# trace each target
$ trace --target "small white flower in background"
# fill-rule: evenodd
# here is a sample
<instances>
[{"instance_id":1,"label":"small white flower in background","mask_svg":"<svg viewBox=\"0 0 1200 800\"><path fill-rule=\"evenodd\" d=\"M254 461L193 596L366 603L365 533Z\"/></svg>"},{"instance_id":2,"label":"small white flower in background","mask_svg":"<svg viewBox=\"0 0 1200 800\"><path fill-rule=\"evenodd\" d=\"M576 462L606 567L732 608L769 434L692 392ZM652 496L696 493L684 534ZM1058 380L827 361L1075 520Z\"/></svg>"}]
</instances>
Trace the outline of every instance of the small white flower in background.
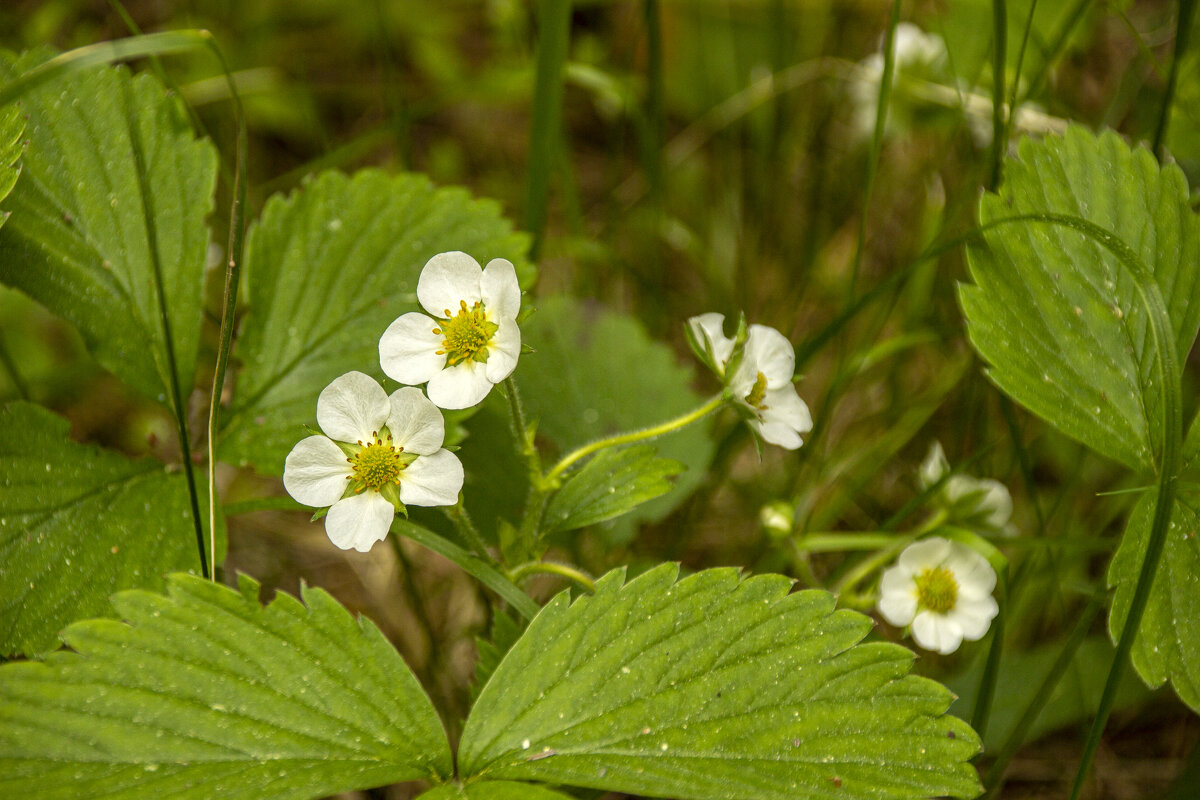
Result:
<instances>
[{"instance_id":1,"label":"small white flower in background","mask_svg":"<svg viewBox=\"0 0 1200 800\"><path fill-rule=\"evenodd\" d=\"M736 348L736 341L725 336L723 330L724 315L707 313L688 319L690 337L699 349L699 355L718 375L729 389L737 406L757 434L765 441L789 449L798 449L802 444L801 434L812 430L812 420L808 407L799 396L792 381L795 367L795 353L791 344L778 330L762 325L750 325L743 349L730 375L728 367Z\"/></svg>"},{"instance_id":2,"label":"small white flower in background","mask_svg":"<svg viewBox=\"0 0 1200 800\"><path fill-rule=\"evenodd\" d=\"M288 493L300 503L317 508L330 507L324 521L328 536L337 547L365 552L386 536L396 511L405 505L436 506L457 504L464 477L463 468L457 457L443 448L444 422L440 411L415 387L403 387L389 396L373 378L360 372L350 372L334 380L320 394L317 405L317 422L326 435L312 435L300 441L286 458L283 482Z\"/></svg>"},{"instance_id":3,"label":"small white flower in background","mask_svg":"<svg viewBox=\"0 0 1200 800\"><path fill-rule=\"evenodd\" d=\"M887 569L881 576L878 609L887 622L898 627L910 626L913 639L920 647L943 654L953 653L964 640L974 641L983 637L998 612L998 606L992 595L996 582L996 573L984 557L967 546L939 537L931 537L910 545L900 554L897 565Z\"/></svg>"},{"instance_id":4,"label":"small white flower in background","mask_svg":"<svg viewBox=\"0 0 1200 800\"><path fill-rule=\"evenodd\" d=\"M494 259L482 270L473 257L459 251L437 254L426 263L418 280L417 297L422 307L436 320L416 311L401 315L386 329L379 342L381 366L385 374L403 384L416 385L428 382L428 398L441 409L463 409L479 404L494 386L514 371L522 344L516 320L521 294L514 266L506 259Z\"/></svg>"},{"instance_id":5,"label":"small white flower in background","mask_svg":"<svg viewBox=\"0 0 1200 800\"><path fill-rule=\"evenodd\" d=\"M1014 508L1009 490L999 481L988 478L977 478L963 474L955 474L946 479L939 492L938 502L945 507L952 520L968 526L977 527L1007 536L1014 536L1017 532L1010 520ZM920 483L923 489L928 489L942 479L950 470L941 442L934 441L919 470Z\"/></svg>"},{"instance_id":6,"label":"small white flower in background","mask_svg":"<svg viewBox=\"0 0 1200 800\"><path fill-rule=\"evenodd\" d=\"M944 40L936 34L927 33L911 22L899 22L895 32L895 51L893 81L902 73L913 73L920 77L939 77L948 61L947 49ZM884 67L884 54L876 51L858 63L863 78L849 84L848 91L850 102L853 110L851 127L860 138L870 137L874 129L879 87ZM889 109L889 130L892 126L891 119L898 109Z\"/></svg>"}]
</instances>

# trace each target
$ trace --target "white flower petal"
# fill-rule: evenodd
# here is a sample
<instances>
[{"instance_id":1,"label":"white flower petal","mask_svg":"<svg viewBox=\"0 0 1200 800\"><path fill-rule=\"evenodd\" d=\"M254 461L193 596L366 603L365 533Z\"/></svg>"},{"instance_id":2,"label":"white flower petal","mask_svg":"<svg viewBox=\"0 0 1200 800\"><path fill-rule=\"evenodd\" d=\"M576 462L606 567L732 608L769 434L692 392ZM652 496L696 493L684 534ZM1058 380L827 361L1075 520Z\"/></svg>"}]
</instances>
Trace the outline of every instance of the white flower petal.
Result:
<instances>
[{"instance_id":1,"label":"white flower petal","mask_svg":"<svg viewBox=\"0 0 1200 800\"><path fill-rule=\"evenodd\" d=\"M985 478L978 481L980 488L984 490L984 494L978 505L979 512L986 515L985 523L994 529L1002 529L1008 522L1013 510L1012 498L1006 486L997 480Z\"/></svg>"},{"instance_id":2,"label":"white flower petal","mask_svg":"<svg viewBox=\"0 0 1200 800\"><path fill-rule=\"evenodd\" d=\"M930 611L922 611L916 615L912 623L911 628L914 641L924 649L935 651L944 655L954 652L961 644L963 638L961 628L952 620Z\"/></svg>"},{"instance_id":3,"label":"white flower petal","mask_svg":"<svg viewBox=\"0 0 1200 800\"><path fill-rule=\"evenodd\" d=\"M482 270L476 260L466 253L454 251L436 255L427 262L418 279L417 293L418 301L430 314L443 319L458 312L461 301L465 301L469 309L483 300L480 290Z\"/></svg>"},{"instance_id":4,"label":"white flower petal","mask_svg":"<svg viewBox=\"0 0 1200 800\"><path fill-rule=\"evenodd\" d=\"M344 442L368 441L386 422L390 409L386 393L374 378L353 370L335 379L319 395L316 415L319 426L331 439Z\"/></svg>"},{"instance_id":5,"label":"white flower petal","mask_svg":"<svg viewBox=\"0 0 1200 800\"><path fill-rule=\"evenodd\" d=\"M961 501L969 495L982 493L983 489L979 485L979 481L971 476L963 474L957 474L950 477L943 486L943 491L948 502L953 505Z\"/></svg>"},{"instance_id":6,"label":"white flower petal","mask_svg":"<svg viewBox=\"0 0 1200 800\"><path fill-rule=\"evenodd\" d=\"M385 374L399 382L411 385L416 385L427 382L446 365L447 355L437 353L445 343L443 337L432 332L439 325L436 321L419 312L410 312L399 317L384 331L379 343L379 354L381 366Z\"/></svg>"},{"instance_id":7,"label":"white flower petal","mask_svg":"<svg viewBox=\"0 0 1200 800\"><path fill-rule=\"evenodd\" d=\"M954 609L948 615L959 627L965 640L974 641L982 638L990 626L992 620L998 614L998 605L992 596L988 595L980 599L974 600L960 598Z\"/></svg>"},{"instance_id":8,"label":"white flower petal","mask_svg":"<svg viewBox=\"0 0 1200 800\"><path fill-rule=\"evenodd\" d=\"M499 320L497 330L493 335L488 347L488 358L485 371L488 380L493 384L501 382L509 376L515 368L520 353L521 343L521 336L519 328L515 320Z\"/></svg>"},{"instance_id":9,"label":"white flower petal","mask_svg":"<svg viewBox=\"0 0 1200 800\"><path fill-rule=\"evenodd\" d=\"M927 455L919 469L919 478L922 489L927 489L938 482L949 470L949 465L941 444L935 440L931 445Z\"/></svg>"},{"instance_id":10,"label":"white flower petal","mask_svg":"<svg viewBox=\"0 0 1200 800\"><path fill-rule=\"evenodd\" d=\"M789 426L777 420L769 420L762 422L750 419L749 424L765 442L790 450L795 450L802 446L803 442L799 434Z\"/></svg>"},{"instance_id":11,"label":"white flower petal","mask_svg":"<svg viewBox=\"0 0 1200 800\"><path fill-rule=\"evenodd\" d=\"M389 397L391 410L387 423L395 447L402 447L405 452L425 456L440 450L444 438L444 419L437 407L416 387L402 387Z\"/></svg>"},{"instance_id":12,"label":"white flower petal","mask_svg":"<svg viewBox=\"0 0 1200 800\"><path fill-rule=\"evenodd\" d=\"M444 409L462 409L471 407L481 402L490 391L493 384L487 377L485 365L474 361L466 361L457 365L443 369L430 379L427 388L429 398L438 407Z\"/></svg>"},{"instance_id":13,"label":"white flower petal","mask_svg":"<svg viewBox=\"0 0 1200 800\"><path fill-rule=\"evenodd\" d=\"M761 372L766 379L768 389L776 389L786 385L790 385L794 376L795 354L793 346L779 331L764 325L750 325L745 348L744 365L752 365L756 373Z\"/></svg>"},{"instance_id":14,"label":"white flower petal","mask_svg":"<svg viewBox=\"0 0 1200 800\"><path fill-rule=\"evenodd\" d=\"M884 571L881 577L878 604L879 612L890 624L900 627L908 625L912 622L917 610L916 588L913 579L899 567L892 567Z\"/></svg>"},{"instance_id":15,"label":"white flower petal","mask_svg":"<svg viewBox=\"0 0 1200 800\"><path fill-rule=\"evenodd\" d=\"M298 442L286 458L283 480L286 491L296 500L304 505L320 508L330 506L339 500L348 486L347 476L352 475L352 468L343 452L335 443L325 436L313 435Z\"/></svg>"},{"instance_id":16,"label":"white flower petal","mask_svg":"<svg viewBox=\"0 0 1200 800\"><path fill-rule=\"evenodd\" d=\"M944 566L953 572L959 585L959 594L966 597L978 598L990 595L995 587L997 578L994 570L988 561L981 554L961 543L953 542L949 553L944 560Z\"/></svg>"},{"instance_id":17,"label":"white flower petal","mask_svg":"<svg viewBox=\"0 0 1200 800\"><path fill-rule=\"evenodd\" d=\"M372 490L365 491L340 500L331 507L325 518L325 526L327 534L334 545L344 550L352 548L360 552L368 552L374 543L386 537L395 512L394 507L378 493Z\"/></svg>"},{"instance_id":18,"label":"white flower petal","mask_svg":"<svg viewBox=\"0 0 1200 800\"><path fill-rule=\"evenodd\" d=\"M801 446L802 440L799 434L810 431L812 427L812 419L808 408L791 383L781 388L767 391L763 400L767 410L760 412L761 423L758 427L759 432L765 441L790 449L796 449Z\"/></svg>"},{"instance_id":19,"label":"white flower petal","mask_svg":"<svg viewBox=\"0 0 1200 800\"><path fill-rule=\"evenodd\" d=\"M940 566L951 552L951 542L941 537L930 537L914 543L905 548L898 558L898 562L909 574L916 575L927 568Z\"/></svg>"},{"instance_id":20,"label":"white flower petal","mask_svg":"<svg viewBox=\"0 0 1200 800\"><path fill-rule=\"evenodd\" d=\"M513 264L506 259L498 258L490 261L484 269L480 283L480 290L483 303L490 318L496 322L503 320L515 320L520 308L521 294L518 279Z\"/></svg>"},{"instance_id":21,"label":"white flower petal","mask_svg":"<svg viewBox=\"0 0 1200 800\"><path fill-rule=\"evenodd\" d=\"M407 505L426 506L443 506L456 504L463 484L464 474L462 464L455 455L444 449L431 454L419 457L402 472L399 492L401 501Z\"/></svg>"},{"instance_id":22,"label":"white flower petal","mask_svg":"<svg viewBox=\"0 0 1200 800\"><path fill-rule=\"evenodd\" d=\"M724 315L714 312L710 312L689 318L688 323L696 340L701 343L707 341L711 349L715 362L722 367L729 361L734 345L734 340L724 335Z\"/></svg>"}]
</instances>

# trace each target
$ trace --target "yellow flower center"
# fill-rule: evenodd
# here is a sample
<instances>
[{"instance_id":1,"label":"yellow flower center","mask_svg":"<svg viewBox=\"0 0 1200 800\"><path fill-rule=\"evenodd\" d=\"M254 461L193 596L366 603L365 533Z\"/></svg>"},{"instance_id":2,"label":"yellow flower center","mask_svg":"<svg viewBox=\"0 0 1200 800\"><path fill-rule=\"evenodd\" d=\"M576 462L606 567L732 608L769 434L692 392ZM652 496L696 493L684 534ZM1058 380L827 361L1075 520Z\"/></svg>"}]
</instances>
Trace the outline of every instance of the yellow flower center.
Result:
<instances>
[{"instance_id":1,"label":"yellow flower center","mask_svg":"<svg viewBox=\"0 0 1200 800\"><path fill-rule=\"evenodd\" d=\"M436 351L440 355L446 353L448 365L453 366L463 362L473 360L485 364L488 359L488 346L499 326L487 319L486 312L482 302L477 302L469 310L465 301L460 301L460 309L454 315L448 308L444 312L447 318L432 330L434 334L443 336L443 349Z\"/></svg>"},{"instance_id":2,"label":"yellow flower center","mask_svg":"<svg viewBox=\"0 0 1200 800\"><path fill-rule=\"evenodd\" d=\"M359 493L368 487L379 492L386 484L399 484L401 472L409 462L402 457L403 447L394 447L390 432L384 440L374 431L372 441L365 444L358 442L362 449L355 455L347 458L353 469L354 474L346 478L356 483L355 492Z\"/></svg>"},{"instance_id":3,"label":"yellow flower center","mask_svg":"<svg viewBox=\"0 0 1200 800\"><path fill-rule=\"evenodd\" d=\"M944 567L939 566L925 569L915 577L918 605L922 608L938 613L946 613L955 607L959 588L954 573Z\"/></svg>"},{"instance_id":4,"label":"yellow flower center","mask_svg":"<svg viewBox=\"0 0 1200 800\"><path fill-rule=\"evenodd\" d=\"M750 392L745 396L745 402L751 407L761 411L766 410L766 407L763 402L767 388L767 380L765 375L761 371L757 373L755 382L752 387Z\"/></svg>"}]
</instances>

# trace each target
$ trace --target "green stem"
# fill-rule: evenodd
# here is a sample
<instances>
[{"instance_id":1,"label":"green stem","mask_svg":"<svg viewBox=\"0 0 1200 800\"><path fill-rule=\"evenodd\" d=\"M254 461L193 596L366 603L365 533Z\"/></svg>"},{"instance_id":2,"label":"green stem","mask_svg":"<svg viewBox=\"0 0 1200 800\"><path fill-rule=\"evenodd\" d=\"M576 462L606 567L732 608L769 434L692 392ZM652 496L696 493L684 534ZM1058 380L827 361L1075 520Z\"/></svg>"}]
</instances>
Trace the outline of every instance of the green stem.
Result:
<instances>
[{"instance_id":1,"label":"green stem","mask_svg":"<svg viewBox=\"0 0 1200 800\"><path fill-rule=\"evenodd\" d=\"M540 460L529 432L517 385L511 375L503 381L504 392L506 396L510 415L510 424L514 438L522 455L529 461L532 476L540 475Z\"/></svg>"},{"instance_id":2,"label":"green stem","mask_svg":"<svg viewBox=\"0 0 1200 800\"><path fill-rule=\"evenodd\" d=\"M703 405L678 417L654 426L593 441L574 450L558 462L544 477L545 484L551 485L571 466L581 459L602 449L651 439L679 429L700 419L718 409L726 402L724 396L719 394L715 396Z\"/></svg>"},{"instance_id":3,"label":"green stem","mask_svg":"<svg viewBox=\"0 0 1200 800\"><path fill-rule=\"evenodd\" d=\"M490 564L446 539L421 526L398 517L392 522L391 531L396 534L405 536L450 560L499 595L528 620L536 616L540 608L530 597Z\"/></svg>"},{"instance_id":4,"label":"green stem","mask_svg":"<svg viewBox=\"0 0 1200 800\"><path fill-rule=\"evenodd\" d=\"M581 570L569 565L556 562L540 561L532 561L517 566L509 572L509 576L512 581L519 584L522 580L534 574L550 574L565 578L590 593L594 593L595 587L593 579Z\"/></svg>"},{"instance_id":5,"label":"green stem","mask_svg":"<svg viewBox=\"0 0 1200 800\"><path fill-rule=\"evenodd\" d=\"M146 242L153 270L155 296L166 358L164 382L169 393L169 406L175 418L181 453L183 470L186 477L193 525L202 576L210 577L200 505L191 448L191 437L187 421L188 413L179 375L180 367L176 356L171 316L166 295L165 278L157 231L158 218L149 205L153 195L147 182L149 170L145 157L146 150L138 126L131 126L130 131L133 142L132 153L135 164L138 183L138 197L145 226Z\"/></svg>"},{"instance_id":6,"label":"green stem","mask_svg":"<svg viewBox=\"0 0 1200 800\"><path fill-rule=\"evenodd\" d=\"M1006 0L992 0L993 18L993 90L992 98L993 136L991 158L991 168L987 189L994 190L1000 182L1006 145L1005 90L1007 43L1007 7Z\"/></svg>"},{"instance_id":7,"label":"green stem","mask_svg":"<svg viewBox=\"0 0 1200 800\"><path fill-rule=\"evenodd\" d=\"M998 795L1003 775L1010 761L1027 736L1028 732L1055 690L1089 631L1092 623L1101 606L1100 599L1094 596L1079 618L1073 630L1060 653L1017 723L997 753L996 758L986 773L984 783L987 788L986 800L993 800Z\"/></svg>"},{"instance_id":8,"label":"green stem","mask_svg":"<svg viewBox=\"0 0 1200 800\"><path fill-rule=\"evenodd\" d=\"M860 582L888 563L902 550L920 536L937 528L947 519L948 515L944 509L940 509L917 529L906 535L891 538L890 543L873 556L863 560L841 578L832 590L836 594L849 596Z\"/></svg>"},{"instance_id":9,"label":"green stem","mask_svg":"<svg viewBox=\"0 0 1200 800\"><path fill-rule=\"evenodd\" d=\"M899 22L901 0L894 0L883 47L884 63L876 109L876 115L863 189L863 205L860 215L855 251L846 296L848 305L853 299L864 252L871 197L881 151L895 68L895 32Z\"/></svg>"},{"instance_id":10,"label":"green stem","mask_svg":"<svg viewBox=\"0 0 1200 800\"><path fill-rule=\"evenodd\" d=\"M212 569L210 577L215 578L217 560L216 547L217 515L216 450L218 419L225 377L231 350L245 238L246 166L248 144L244 113L234 80L221 51L214 41L210 39L210 46L222 66L234 104L237 128L236 147L236 164L230 214L230 226L218 348L210 402L208 426L209 532Z\"/></svg>"},{"instance_id":11,"label":"green stem","mask_svg":"<svg viewBox=\"0 0 1200 800\"><path fill-rule=\"evenodd\" d=\"M896 535L891 533L867 532L858 533L830 531L810 533L796 539L795 544L798 553L837 552L863 550L874 550L889 546L895 542Z\"/></svg>"},{"instance_id":12,"label":"green stem","mask_svg":"<svg viewBox=\"0 0 1200 800\"><path fill-rule=\"evenodd\" d=\"M263 511L303 511L312 512L311 508L302 505L289 496L274 496L270 497L255 498L228 503L222 506L222 512L226 517Z\"/></svg>"},{"instance_id":13,"label":"green stem","mask_svg":"<svg viewBox=\"0 0 1200 800\"><path fill-rule=\"evenodd\" d=\"M991 626L991 636L987 659L976 696L976 700L972 714L971 725L981 739L985 739L987 727L989 722L999 675L1004 643L1004 631L1008 602L1007 579L1007 567L999 574L998 612Z\"/></svg>"},{"instance_id":14,"label":"green stem","mask_svg":"<svg viewBox=\"0 0 1200 800\"><path fill-rule=\"evenodd\" d=\"M1152 146L1152 152L1161 159L1170 117L1170 112L1176 89L1179 67L1187 49L1197 0L1180 0L1178 13L1175 44L1172 62Z\"/></svg>"},{"instance_id":15,"label":"green stem","mask_svg":"<svg viewBox=\"0 0 1200 800\"><path fill-rule=\"evenodd\" d=\"M463 538L469 544L476 554L486 558L488 554L486 545L460 498L460 503L453 506L443 508L443 512L452 523Z\"/></svg>"},{"instance_id":16,"label":"green stem","mask_svg":"<svg viewBox=\"0 0 1200 800\"><path fill-rule=\"evenodd\" d=\"M534 236L530 251L530 258L537 261L542 245L548 205L550 176L556 157L556 149L561 146L560 134L565 68L570 34L571 0L541 0L538 21L538 40L536 62L536 79L533 100L529 161L529 176L523 226Z\"/></svg>"}]
</instances>

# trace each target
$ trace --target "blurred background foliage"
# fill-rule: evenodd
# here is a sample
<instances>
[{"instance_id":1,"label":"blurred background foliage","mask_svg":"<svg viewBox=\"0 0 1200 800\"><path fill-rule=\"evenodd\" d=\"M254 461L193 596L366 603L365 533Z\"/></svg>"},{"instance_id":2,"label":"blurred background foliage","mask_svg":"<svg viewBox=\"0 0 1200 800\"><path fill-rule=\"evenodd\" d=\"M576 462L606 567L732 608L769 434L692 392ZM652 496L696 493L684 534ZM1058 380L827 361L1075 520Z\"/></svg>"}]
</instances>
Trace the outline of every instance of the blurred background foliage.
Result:
<instances>
[{"instance_id":1,"label":"blurred background foliage","mask_svg":"<svg viewBox=\"0 0 1200 800\"><path fill-rule=\"evenodd\" d=\"M537 3L515 0L130 0L123 8L140 31L207 27L225 52L244 100L249 128L250 219L272 193L290 191L321 168L417 171L497 200L518 225L527 219L530 172L551 170L550 212L539 238L539 276L525 338L539 353L524 356L516 376L546 422L548 447L571 445L577 398L593 396L596 418L580 417L580 431L603 432L610 406L613 425L655 421L718 388L692 365L681 334L686 317L711 310L777 327L797 345L800 388L817 426L795 454L768 447L760 460L743 426L721 415L704 435L684 434L661 445L692 468L668 501L630 521L558 536L553 554L595 573L627 562L635 572L667 558L693 568L729 563L831 586L855 561L853 554L800 554L794 543L810 532L912 529L925 515L916 469L933 439L941 440L953 465L1003 481L1014 494L1017 539L1002 543L1015 565L1000 705L1021 708L1089 597L1099 587L1131 500L1112 491L1133 486L1120 469L1052 431L995 392L964 339L954 285L966 276L960 246L991 170L992 0L901 3L901 17L944 39L946 57L902 66L873 182L868 169L878 75L864 59L878 51L892 6L880 0L581 0L572 5L561 131L549 149L529 146L539 22ZM476 637L489 629L489 612L476 586L447 563L410 544L365 555L336 551L302 514L265 511L231 518L228 570L248 571L269 586L294 591L301 580L325 586L388 632L444 709L465 710ZM1013 135L1059 130L1070 119L1148 142L1158 121L1176 38L1176 3L1041 0L1009 0L1006 84L1020 103ZM171 420L94 365L74 331L16 292L0 287L0 402L25 395L69 417L75 439L178 459ZM1197 722L1167 693L1151 696L1133 684L1098 762L1097 797L1155 796L1196 765ZM130 34L120 12L104 0L9 0L0 6L0 45L17 50L48 43L64 49ZM462 423L475 515L511 514L523 491L501 407L489 406ZM234 129L225 79L208 57L167 58L163 66L232 171ZM1166 148L1195 185L1200 185L1200 52L1194 46L1182 61ZM1076 731L1069 730L1015 762L1007 796L1058 796L1078 750ZM1083 724L1094 707L1098 667L1081 657L1037 730ZM618 387L619 363L588 387L589 364L610 350L640 354L668 378ZM924 654L918 669L943 679L954 674L968 710L983 647L945 658ZM282 492L277 480L230 468L223 475L227 502ZM221 275L213 269L203 368L211 371ZM1084 652L1103 662L1109 652L1099 620ZM192 404L199 422L207 392L203 375ZM214 241L225 242L223 210L213 217ZM474 444L500 451L471 463ZM228 209L228 180L219 189L218 209ZM1195 397L1194 368L1185 380L1185 398ZM563 373L580 377L566 392Z\"/></svg>"}]
</instances>

